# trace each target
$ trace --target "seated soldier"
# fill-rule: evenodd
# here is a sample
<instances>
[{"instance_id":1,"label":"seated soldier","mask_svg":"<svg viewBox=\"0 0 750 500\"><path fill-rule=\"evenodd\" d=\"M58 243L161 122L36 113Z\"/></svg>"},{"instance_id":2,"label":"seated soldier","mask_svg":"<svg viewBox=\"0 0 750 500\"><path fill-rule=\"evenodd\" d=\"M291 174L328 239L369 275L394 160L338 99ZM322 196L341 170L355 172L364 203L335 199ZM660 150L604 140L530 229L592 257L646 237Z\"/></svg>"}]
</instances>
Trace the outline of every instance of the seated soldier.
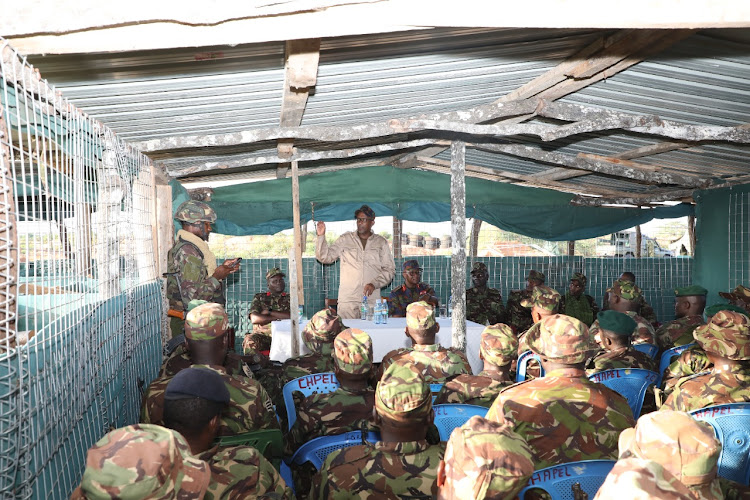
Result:
<instances>
[{"instance_id":1,"label":"seated soldier","mask_svg":"<svg viewBox=\"0 0 750 500\"><path fill-rule=\"evenodd\" d=\"M711 323L697 327L693 333L698 344L702 347L713 366L710 371L680 379L662 407L664 408L687 412L714 405L750 401L750 319L746 315L730 311L721 311L712 317Z\"/></svg>"},{"instance_id":2,"label":"seated soldier","mask_svg":"<svg viewBox=\"0 0 750 500\"><path fill-rule=\"evenodd\" d=\"M696 327L704 324L703 315L706 302L707 289L697 285L679 288L674 289L676 298L674 307L676 319L662 325L656 332L657 342L661 351L694 342L693 331Z\"/></svg>"},{"instance_id":3,"label":"seated soldier","mask_svg":"<svg viewBox=\"0 0 750 500\"><path fill-rule=\"evenodd\" d=\"M340 332L346 329L341 318L332 309L328 308L316 313L306 325L302 333L303 343L311 353L286 360L283 365L282 382L286 383L297 378L314 373L333 372L333 341Z\"/></svg>"},{"instance_id":4,"label":"seated soldier","mask_svg":"<svg viewBox=\"0 0 750 500\"><path fill-rule=\"evenodd\" d=\"M634 310L637 314L645 319L655 330L659 325L653 309L648 303L642 293L634 299L636 302L636 306ZM622 273L617 281L624 282L626 281L636 285L636 279L634 273L626 271ZM609 304L611 288L608 288L605 292L603 299L602 310L606 310L610 309Z\"/></svg>"},{"instance_id":5,"label":"seated soldier","mask_svg":"<svg viewBox=\"0 0 750 500\"><path fill-rule=\"evenodd\" d=\"M560 298L559 292L545 285L539 285L534 288L529 297L521 300L520 305L525 308L529 309L533 323L529 329L519 334L519 355L523 352L529 350L526 339L529 331L530 331L545 318L557 314Z\"/></svg>"},{"instance_id":6,"label":"seated soldier","mask_svg":"<svg viewBox=\"0 0 750 500\"><path fill-rule=\"evenodd\" d=\"M526 281L527 284L524 290L510 292L507 304L507 313L509 317L509 325L513 327L516 334L520 334L524 332L533 325L534 322L531 316L529 309L521 305L521 300L530 298L531 294L535 286L543 285L545 281L545 275L539 271L531 270L528 275Z\"/></svg>"},{"instance_id":7,"label":"seated soldier","mask_svg":"<svg viewBox=\"0 0 750 500\"><path fill-rule=\"evenodd\" d=\"M253 327L253 334L246 334L243 341L243 353L248 354L259 352L267 355L271 347L271 321L290 319L290 299L285 291L284 273L276 267L271 269L266 273L267 291L255 294L251 303L249 314Z\"/></svg>"},{"instance_id":8,"label":"seated soldier","mask_svg":"<svg viewBox=\"0 0 750 500\"><path fill-rule=\"evenodd\" d=\"M639 307L639 302L642 298L642 291L631 281L616 280L606 295L609 297L609 306L608 310L612 310L625 313L636 321L637 325L636 329L631 339L632 344L648 343L656 345L656 335L653 327L647 320L636 313ZM596 341L601 345L601 340L599 332L599 325L598 321L594 321L589 331Z\"/></svg>"},{"instance_id":9,"label":"seated soldier","mask_svg":"<svg viewBox=\"0 0 750 500\"><path fill-rule=\"evenodd\" d=\"M394 317L406 317L406 309L409 304L419 301L423 301L430 304L434 307L438 307L439 301L433 288L428 284L421 282L422 269L416 260L406 260L402 266L402 274L404 279L404 283L391 291L388 301L389 305L389 316Z\"/></svg>"},{"instance_id":10,"label":"seated soldier","mask_svg":"<svg viewBox=\"0 0 750 500\"><path fill-rule=\"evenodd\" d=\"M605 347L597 355L588 362L586 372L588 376L602 371L626 368L638 368L658 372L656 361L645 353L638 351L632 347L630 339L637 325L636 321L626 314L611 310L607 310L600 313L598 318L601 338L601 344Z\"/></svg>"},{"instance_id":11,"label":"seated soldier","mask_svg":"<svg viewBox=\"0 0 750 500\"><path fill-rule=\"evenodd\" d=\"M506 312L500 291L486 286L489 276L486 265L481 262L475 262L472 268L471 275L472 282L474 286L466 291L466 318L471 321L484 325L492 325L506 322Z\"/></svg>"},{"instance_id":12,"label":"seated soldier","mask_svg":"<svg viewBox=\"0 0 750 500\"><path fill-rule=\"evenodd\" d=\"M589 326L597 319L597 315L599 311L599 307L593 297L584 293L587 282L586 276L581 273L577 272L570 278L569 289L560 300L559 313L574 317Z\"/></svg>"},{"instance_id":13,"label":"seated soldier","mask_svg":"<svg viewBox=\"0 0 750 500\"><path fill-rule=\"evenodd\" d=\"M228 322L226 313L221 305L214 303L204 303L189 311L185 320L186 344L193 363L192 367L201 367L218 373L222 378L231 396L230 404L222 415L219 431L220 436L243 434L250 431L270 428L278 429L279 425L270 399L264 388L255 380L244 376L228 375L222 365L227 352L228 339L226 333ZM160 377L150 384L145 394L141 410L141 422L163 424L164 393L171 377Z\"/></svg>"},{"instance_id":14,"label":"seated soldier","mask_svg":"<svg viewBox=\"0 0 750 500\"><path fill-rule=\"evenodd\" d=\"M501 389L515 383L510 374L511 362L517 359L518 342L511 328L503 323L485 327L481 335L479 351L479 355L484 364L483 370L477 375L463 374L445 383L435 400L434 404L457 403L470 404L484 406L489 408Z\"/></svg>"},{"instance_id":15,"label":"seated soldier","mask_svg":"<svg viewBox=\"0 0 750 500\"><path fill-rule=\"evenodd\" d=\"M113 498L127 499L144 498L158 498L203 499L211 478L211 474L208 464L192 455L185 439L178 432L156 425L137 424L110 431L87 451L86 465L80 485L72 494L71 500Z\"/></svg>"},{"instance_id":16,"label":"seated soldier","mask_svg":"<svg viewBox=\"0 0 750 500\"><path fill-rule=\"evenodd\" d=\"M625 398L607 387L589 380L585 375L584 364L597 348L585 324L576 319L563 315L553 315L542 320L537 328L529 330L529 348L541 357L545 377L518 383L502 390L488 412L487 419L511 425L515 431L525 439L533 451L535 467L539 469L568 462L597 459L615 459L617 455L617 437L622 430L635 424L632 413Z\"/></svg>"},{"instance_id":17,"label":"seated soldier","mask_svg":"<svg viewBox=\"0 0 750 500\"><path fill-rule=\"evenodd\" d=\"M434 310L430 304L421 301L409 304L406 311L406 335L412 340L413 348L403 348L389 352L384 357L381 364L381 369L384 373L393 362L404 362L412 364L416 370L420 372L428 383L442 383L455 376L471 373L471 367L464 353L456 349L451 348L445 349L435 342L436 335L439 330L439 324L435 321Z\"/></svg>"},{"instance_id":18,"label":"seated soldier","mask_svg":"<svg viewBox=\"0 0 750 500\"><path fill-rule=\"evenodd\" d=\"M279 498L294 500L293 493L270 462L257 450L250 446L235 446L221 447L214 444L220 422L222 411L229 405L230 395L220 375L213 371L201 368L188 368L177 374L167 385L164 400L164 420L165 426L178 432L185 438L190 447L191 453L208 464L211 471L211 478L207 493L207 498L248 497L256 498L268 494L277 494Z\"/></svg>"},{"instance_id":19,"label":"seated soldier","mask_svg":"<svg viewBox=\"0 0 750 500\"><path fill-rule=\"evenodd\" d=\"M744 314L750 314L750 288L738 284L732 292L717 292L720 296L728 300L734 306L736 306L742 309Z\"/></svg>"},{"instance_id":20,"label":"seated soldier","mask_svg":"<svg viewBox=\"0 0 750 500\"><path fill-rule=\"evenodd\" d=\"M669 411L660 411L641 416L634 428L625 429L621 434L619 440L619 460L636 459L658 462L668 474L664 478L668 480L676 479L691 492L690 498L699 499L725 499L748 498L750 491L747 487L726 479L718 477L718 461L722 446L716 437L713 429L710 424L695 419L683 412ZM614 496L597 495L597 498L643 498L630 496L627 491L617 490ZM647 498L670 498L657 495L649 488L652 493ZM674 489L685 491L671 480ZM603 486L609 490L609 476Z\"/></svg>"},{"instance_id":21,"label":"seated soldier","mask_svg":"<svg viewBox=\"0 0 750 500\"><path fill-rule=\"evenodd\" d=\"M438 492L437 500L513 500L526 485L534 470L530 448L522 438L515 433L510 428L474 415L459 428L454 430L446 446L445 457L440 463L437 476Z\"/></svg>"},{"instance_id":22,"label":"seated soldier","mask_svg":"<svg viewBox=\"0 0 750 500\"><path fill-rule=\"evenodd\" d=\"M329 454L314 481L310 493L312 499L331 499L340 496L357 499L376 498L433 498L437 491L436 477L439 464L444 454L444 444L429 445L426 439L427 431L434 418L430 387L421 375L402 363L394 363L386 371L376 388L374 418L381 431L381 441L345 448Z\"/></svg>"}]
</instances>

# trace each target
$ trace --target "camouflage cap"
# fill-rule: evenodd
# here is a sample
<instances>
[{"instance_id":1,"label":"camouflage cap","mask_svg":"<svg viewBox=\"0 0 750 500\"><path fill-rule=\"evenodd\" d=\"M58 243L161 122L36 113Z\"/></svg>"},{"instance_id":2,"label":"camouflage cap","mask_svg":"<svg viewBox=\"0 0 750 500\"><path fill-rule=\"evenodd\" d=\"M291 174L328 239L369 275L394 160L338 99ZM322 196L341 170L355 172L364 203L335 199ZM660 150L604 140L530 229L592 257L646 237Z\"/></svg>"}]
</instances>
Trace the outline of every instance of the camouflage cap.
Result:
<instances>
[{"instance_id":1,"label":"camouflage cap","mask_svg":"<svg viewBox=\"0 0 750 500\"><path fill-rule=\"evenodd\" d=\"M136 424L111 431L88 450L85 469L80 486L71 498L102 499L118 498L122 499L169 498L202 499L210 482L211 472L207 463L192 456L188 443L178 432L159 426L150 424Z\"/></svg>"},{"instance_id":2,"label":"camouflage cap","mask_svg":"<svg viewBox=\"0 0 750 500\"><path fill-rule=\"evenodd\" d=\"M185 321L185 335L187 339L196 340L210 340L223 336L228 327L228 318L223 306L219 304L210 302L206 302L194 308L188 312Z\"/></svg>"},{"instance_id":3,"label":"camouflage cap","mask_svg":"<svg viewBox=\"0 0 750 500\"><path fill-rule=\"evenodd\" d=\"M418 330L427 330L435 325L436 323L433 306L425 301L418 301L408 305L406 309L406 326L411 329Z\"/></svg>"},{"instance_id":4,"label":"camouflage cap","mask_svg":"<svg viewBox=\"0 0 750 500\"><path fill-rule=\"evenodd\" d=\"M268 270L265 276L267 280L275 276L280 275L283 277L286 276L285 273L282 272L280 268L276 267L275 267Z\"/></svg>"},{"instance_id":5,"label":"camouflage cap","mask_svg":"<svg viewBox=\"0 0 750 500\"><path fill-rule=\"evenodd\" d=\"M636 300L642 296L642 291L634 282L618 279L613 284L610 290L611 293L623 299L632 301Z\"/></svg>"},{"instance_id":6,"label":"camouflage cap","mask_svg":"<svg viewBox=\"0 0 750 500\"><path fill-rule=\"evenodd\" d=\"M519 491L525 487L534 470L532 459L532 451L524 439L513 431L511 426L497 423L474 415L463 425L453 431L447 443L444 460L445 464L446 484L439 492L438 499L514 499Z\"/></svg>"},{"instance_id":7,"label":"camouflage cap","mask_svg":"<svg viewBox=\"0 0 750 500\"><path fill-rule=\"evenodd\" d=\"M340 332L346 329L340 316L338 316L334 310L330 308L326 308L314 314L305 327L302 334L305 345L313 351L313 343L331 343Z\"/></svg>"},{"instance_id":8,"label":"camouflage cap","mask_svg":"<svg viewBox=\"0 0 750 500\"><path fill-rule=\"evenodd\" d=\"M411 259L404 262L403 261L402 268L402 272L403 272L414 269L415 270L422 270L417 260Z\"/></svg>"},{"instance_id":9,"label":"camouflage cap","mask_svg":"<svg viewBox=\"0 0 750 500\"><path fill-rule=\"evenodd\" d=\"M690 285L690 286L674 288L675 297L692 296L705 296L708 294L708 290L703 287L699 285Z\"/></svg>"},{"instance_id":10,"label":"camouflage cap","mask_svg":"<svg viewBox=\"0 0 750 500\"><path fill-rule=\"evenodd\" d=\"M403 362L396 361L388 367L377 385L375 393L375 408L380 416L388 418L391 423L401 423L412 424L416 422L424 422L432 412L432 394L429 386L422 375Z\"/></svg>"},{"instance_id":11,"label":"camouflage cap","mask_svg":"<svg viewBox=\"0 0 750 500\"><path fill-rule=\"evenodd\" d=\"M655 461L632 457L618 460L608 475L593 500L600 500L616 498L675 500L695 500L695 496L687 486L682 483L672 474Z\"/></svg>"},{"instance_id":12,"label":"camouflage cap","mask_svg":"<svg viewBox=\"0 0 750 500\"><path fill-rule=\"evenodd\" d=\"M203 202L195 200L188 200L180 205L175 213L174 218L177 220L189 223L206 222L214 223L217 219L216 214L212 208Z\"/></svg>"},{"instance_id":13,"label":"camouflage cap","mask_svg":"<svg viewBox=\"0 0 750 500\"><path fill-rule=\"evenodd\" d=\"M370 372L372 367L373 353L372 341L369 335L365 332L358 329L350 328L341 332L334 340L334 362L340 371L351 374L365 374Z\"/></svg>"},{"instance_id":14,"label":"camouflage cap","mask_svg":"<svg viewBox=\"0 0 750 500\"><path fill-rule=\"evenodd\" d=\"M619 336L624 337L631 336L638 325L636 321L627 314L612 310L606 310L598 313L597 318L600 328L614 333Z\"/></svg>"},{"instance_id":15,"label":"camouflage cap","mask_svg":"<svg viewBox=\"0 0 750 500\"><path fill-rule=\"evenodd\" d=\"M471 274L480 273L487 273L487 267L485 263L481 262L475 262L472 267Z\"/></svg>"},{"instance_id":16,"label":"camouflage cap","mask_svg":"<svg viewBox=\"0 0 750 500\"><path fill-rule=\"evenodd\" d=\"M745 360L750 360L750 318L745 314L732 311L722 310L714 315L709 323L699 326L693 331L693 335L697 342L705 351L719 355L723 358L740 361Z\"/></svg>"},{"instance_id":17,"label":"camouflage cap","mask_svg":"<svg viewBox=\"0 0 750 500\"><path fill-rule=\"evenodd\" d=\"M539 281L543 283L545 282L545 274L541 272L534 270L530 270L526 279L529 280L535 280Z\"/></svg>"},{"instance_id":18,"label":"camouflage cap","mask_svg":"<svg viewBox=\"0 0 750 500\"><path fill-rule=\"evenodd\" d=\"M715 436L712 426L705 422L696 420L686 413L668 410L662 410L639 417L635 427L623 430L619 438L619 449L621 458L632 456L658 462L685 485L692 486L709 483L716 478L718 458L721 451L721 444Z\"/></svg>"},{"instance_id":19,"label":"camouflage cap","mask_svg":"<svg viewBox=\"0 0 750 500\"><path fill-rule=\"evenodd\" d=\"M193 398L200 398L219 403L229 404L230 400L230 395L225 383L221 376L215 371L204 368L189 367L178 372L167 384L164 395L164 400L175 400Z\"/></svg>"},{"instance_id":20,"label":"camouflage cap","mask_svg":"<svg viewBox=\"0 0 750 500\"><path fill-rule=\"evenodd\" d=\"M748 314L747 310L741 307L734 304L727 304L722 303L718 304L715 304L705 308L704 313L705 317L708 318L712 317L720 311L732 311L737 312L743 314Z\"/></svg>"},{"instance_id":21,"label":"camouflage cap","mask_svg":"<svg viewBox=\"0 0 750 500\"><path fill-rule=\"evenodd\" d=\"M732 292L717 292L722 297L731 300L740 300L746 303L750 303L750 288L746 287L742 285L738 285Z\"/></svg>"},{"instance_id":22,"label":"camouflage cap","mask_svg":"<svg viewBox=\"0 0 750 500\"><path fill-rule=\"evenodd\" d=\"M576 272L571 276L570 281L578 281L582 287L585 287L587 283L587 278L584 274L579 272Z\"/></svg>"},{"instance_id":23,"label":"camouflage cap","mask_svg":"<svg viewBox=\"0 0 750 500\"><path fill-rule=\"evenodd\" d=\"M552 312L556 311L560 301L561 297L560 293L553 289L545 285L540 285L535 287L531 293L531 297L520 300L520 305L527 308L538 307L547 311Z\"/></svg>"},{"instance_id":24,"label":"camouflage cap","mask_svg":"<svg viewBox=\"0 0 750 500\"><path fill-rule=\"evenodd\" d=\"M556 314L544 318L539 322L537 327L528 330L527 337L529 348L535 353L560 363L569 364L582 363L599 348L594 339L589 333L588 328L584 323L575 318L560 314Z\"/></svg>"},{"instance_id":25,"label":"camouflage cap","mask_svg":"<svg viewBox=\"0 0 750 500\"><path fill-rule=\"evenodd\" d=\"M505 324L499 323L498 324L487 326L483 331L480 338L480 345L479 349L483 359L496 366L503 366L518 358L518 340L511 327Z\"/></svg>"},{"instance_id":26,"label":"camouflage cap","mask_svg":"<svg viewBox=\"0 0 750 500\"><path fill-rule=\"evenodd\" d=\"M354 216L357 217L357 214L361 213L366 217L372 219L376 217L374 210L367 205L363 205L358 209L356 210Z\"/></svg>"}]
</instances>

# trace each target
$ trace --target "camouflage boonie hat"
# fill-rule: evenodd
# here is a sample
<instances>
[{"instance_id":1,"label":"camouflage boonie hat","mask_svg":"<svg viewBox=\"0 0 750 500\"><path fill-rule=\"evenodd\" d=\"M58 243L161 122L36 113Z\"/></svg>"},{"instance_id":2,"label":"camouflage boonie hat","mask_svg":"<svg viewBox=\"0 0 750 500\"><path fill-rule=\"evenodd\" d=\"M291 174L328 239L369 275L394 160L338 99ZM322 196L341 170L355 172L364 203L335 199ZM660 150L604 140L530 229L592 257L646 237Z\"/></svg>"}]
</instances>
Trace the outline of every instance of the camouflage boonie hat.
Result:
<instances>
[{"instance_id":1,"label":"camouflage boonie hat","mask_svg":"<svg viewBox=\"0 0 750 500\"><path fill-rule=\"evenodd\" d=\"M367 205L363 205L358 209L356 210L354 215L356 219L358 213L362 213L366 217L372 219L376 217L374 210Z\"/></svg>"},{"instance_id":2,"label":"camouflage boonie hat","mask_svg":"<svg viewBox=\"0 0 750 500\"><path fill-rule=\"evenodd\" d=\"M534 270L530 270L528 275L526 279L529 280L534 280L541 281L543 284L545 281L545 274L541 272Z\"/></svg>"},{"instance_id":3,"label":"camouflage boonie hat","mask_svg":"<svg viewBox=\"0 0 750 500\"><path fill-rule=\"evenodd\" d=\"M403 261L402 268L402 272L403 272L414 269L415 270L422 270L417 260L412 259L404 262Z\"/></svg>"},{"instance_id":4,"label":"camouflage boonie hat","mask_svg":"<svg viewBox=\"0 0 750 500\"><path fill-rule=\"evenodd\" d=\"M427 330L436 324L433 305L423 301L418 301L408 305L406 309L406 327L417 330Z\"/></svg>"},{"instance_id":5,"label":"camouflage boonie hat","mask_svg":"<svg viewBox=\"0 0 750 500\"><path fill-rule=\"evenodd\" d=\"M684 484L688 486L704 485L716 479L718 468L717 464L722 445L715 436L712 426L705 422L696 420L686 413L668 410L661 410L639 417L635 427L626 429L620 434L619 441L620 459L632 456L658 462Z\"/></svg>"},{"instance_id":6,"label":"camouflage boonie hat","mask_svg":"<svg viewBox=\"0 0 750 500\"><path fill-rule=\"evenodd\" d=\"M281 270L280 268L276 267L275 267L268 270L265 276L267 280L277 275L286 276Z\"/></svg>"},{"instance_id":7,"label":"camouflage boonie hat","mask_svg":"<svg viewBox=\"0 0 750 500\"><path fill-rule=\"evenodd\" d=\"M727 304L723 303L721 304L715 304L705 308L704 313L705 318L710 318L716 314L720 311L724 310L728 311L732 311L747 315L748 314L747 310L741 307L734 304Z\"/></svg>"},{"instance_id":8,"label":"camouflage boonie hat","mask_svg":"<svg viewBox=\"0 0 750 500\"><path fill-rule=\"evenodd\" d=\"M407 364L396 361L388 367L377 385L375 393L375 407L378 414L396 423L411 423L425 421L432 412L432 396L430 388L421 373L413 370Z\"/></svg>"},{"instance_id":9,"label":"camouflage boonie hat","mask_svg":"<svg viewBox=\"0 0 750 500\"><path fill-rule=\"evenodd\" d=\"M188 200L180 205L175 213L174 218L177 220L189 223L206 222L214 223L218 219L213 209L205 203L197 200Z\"/></svg>"},{"instance_id":10,"label":"camouflage boonie hat","mask_svg":"<svg viewBox=\"0 0 750 500\"><path fill-rule=\"evenodd\" d=\"M346 328L341 319L332 309L326 308L314 314L305 326L302 334L305 345L311 348L312 343L331 343L338 334Z\"/></svg>"},{"instance_id":11,"label":"camouflage boonie hat","mask_svg":"<svg viewBox=\"0 0 750 500\"><path fill-rule=\"evenodd\" d=\"M732 292L717 292L722 297L731 300L739 300L745 303L750 303L750 288L746 287L742 285L738 285Z\"/></svg>"},{"instance_id":12,"label":"camouflage boonie hat","mask_svg":"<svg viewBox=\"0 0 750 500\"><path fill-rule=\"evenodd\" d=\"M498 324L487 326L483 331L480 338L480 345L479 350L485 360L496 366L503 366L518 358L518 340L511 327L505 324L499 323Z\"/></svg>"},{"instance_id":13,"label":"camouflage boonie hat","mask_svg":"<svg viewBox=\"0 0 750 500\"><path fill-rule=\"evenodd\" d=\"M203 498L212 476L208 464L192 455L188 444L179 433L157 425L147 424L136 424L111 431L88 450L85 469L80 486L73 494L71 498L110 499L176 498L195 499Z\"/></svg>"},{"instance_id":14,"label":"camouflage boonie hat","mask_svg":"<svg viewBox=\"0 0 750 500\"><path fill-rule=\"evenodd\" d=\"M600 500L618 498L643 499L676 500L695 500L695 496L691 490L676 478L660 464L654 461L632 457L618 460L608 475L593 500Z\"/></svg>"},{"instance_id":15,"label":"camouflage boonie hat","mask_svg":"<svg viewBox=\"0 0 750 500\"><path fill-rule=\"evenodd\" d=\"M487 271L487 265L482 262L475 262L472 267L471 273L469 274L482 273L486 273Z\"/></svg>"},{"instance_id":16,"label":"camouflage boonie hat","mask_svg":"<svg viewBox=\"0 0 750 500\"><path fill-rule=\"evenodd\" d=\"M527 308L531 308L535 306L550 312L556 311L561 298L559 292L545 285L540 285L533 288L530 298L520 300L520 305Z\"/></svg>"},{"instance_id":17,"label":"camouflage boonie hat","mask_svg":"<svg viewBox=\"0 0 750 500\"><path fill-rule=\"evenodd\" d=\"M582 363L599 348L594 339L589 333L588 328L584 323L575 318L560 314L555 314L542 319L536 326L528 330L527 337L529 348L535 353L560 363L569 364Z\"/></svg>"},{"instance_id":18,"label":"camouflage boonie hat","mask_svg":"<svg viewBox=\"0 0 750 500\"><path fill-rule=\"evenodd\" d=\"M341 332L334 340L334 364L343 372L356 375L370 373L372 366L373 354L372 341L369 335L365 332L358 329L350 328Z\"/></svg>"},{"instance_id":19,"label":"camouflage boonie hat","mask_svg":"<svg viewBox=\"0 0 750 500\"><path fill-rule=\"evenodd\" d=\"M188 312L185 321L185 335L187 339L196 340L210 340L223 336L228 327L228 318L223 306L219 304L210 302L206 302L194 308Z\"/></svg>"},{"instance_id":20,"label":"camouflage boonie hat","mask_svg":"<svg viewBox=\"0 0 750 500\"><path fill-rule=\"evenodd\" d=\"M745 314L732 311L722 310L714 315L709 323L699 326L694 330L693 335L698 344L707 352L714 353L724 358L741 361L750 359L750 318Z\"/></svg>"},{"instance_id":21,"label":"camouflage boonie hat","mask_svg":"<svg viewBox=\"0 0 750 500\"><path fill-rule=\"evenodd\" d=\"M472 499L513 499L526 485L534 470L531 449L523 438L514 432L510 426L491 421L478 416L473 416L461 427L454 429L447 443L444 460L445 464L446 482L449 486L447 495L439 493L438 498L449 498Z\"/></svg>"},{"instance_id":22,"label":"camouflage boonie hat","mask_svg":"<svg viewBox=\"0 0 750 500\"><path fill-rule=\"evenodd\" d=\"M581 286L585 287L587 283L587 278L583 273L577 272L571 276L571 277L569 281L577 281L579 282Z\"/></svg>"},{"instance_id":23,"label":"camouflage boonie hat","mask_svg":"<svg viewBox=\"0 0 750 500\"><path fill-rule=\"evenodd\" d=\"M615 281L611 287L610 292L617 296L630 301L636 300L642 296L642 292L640 288L632 282L619 279Z\"/></svg>"}]
</instances>

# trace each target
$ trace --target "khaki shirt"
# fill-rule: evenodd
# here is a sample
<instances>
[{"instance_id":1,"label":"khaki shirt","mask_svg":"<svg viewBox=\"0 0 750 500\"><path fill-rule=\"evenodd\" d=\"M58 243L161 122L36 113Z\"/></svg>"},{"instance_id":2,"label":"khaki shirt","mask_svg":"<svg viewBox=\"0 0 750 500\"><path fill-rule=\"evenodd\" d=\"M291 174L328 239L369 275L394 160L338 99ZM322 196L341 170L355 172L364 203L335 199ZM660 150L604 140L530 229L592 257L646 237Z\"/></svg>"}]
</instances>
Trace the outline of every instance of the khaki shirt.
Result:
<instances>
[{"instance_id":1,"label":"khaki shirt","mask_svg":"<svg viewBox=\"0 0 750 500\"><path fill-rule=\"evenodd\" d=\"M364 285L371 282L374 286L375 290L369 299L370 304L380 297L380 289L392 281L395 273L395 264L390 248L386 239L376 233L369 237L364 250L361 241L355 232L347 232L340 237L333 244L329 246L324 236L318 236L316 244L316 259L325 265L341 259L338 299L339 304L350 302L361 303Z\"/></svg>"}]
</instances>

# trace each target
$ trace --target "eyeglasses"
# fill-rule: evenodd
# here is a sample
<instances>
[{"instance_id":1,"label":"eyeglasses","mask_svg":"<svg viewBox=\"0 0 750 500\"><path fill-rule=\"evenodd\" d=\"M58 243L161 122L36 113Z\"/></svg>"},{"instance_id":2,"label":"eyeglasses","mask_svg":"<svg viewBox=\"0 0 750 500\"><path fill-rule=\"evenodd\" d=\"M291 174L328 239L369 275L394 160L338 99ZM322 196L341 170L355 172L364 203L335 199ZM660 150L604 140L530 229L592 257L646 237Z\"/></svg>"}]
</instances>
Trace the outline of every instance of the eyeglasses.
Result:
<instances>
[{"instance_id":1,"label":"eyeglasses","mask_svg":"<svg viewBox=\"0 0 750 500\"><path fill-rule=\"evenodd\" d=\"M359 223L363 223L367 221L371 221L375 219L367 218L355 218L355 220Z\"/></svg>"},{"instance_id":2,"label":"eyeglasses","mask_svg":"<svg viewBox=\"0 0 750 500\"><path fill-rule=\"evenodd\" d=\"M417 276L422 274L422 271L420 270L411 270L409 271L405 271L406 274L413 276Z\"/></svg>"}]
</instances>

